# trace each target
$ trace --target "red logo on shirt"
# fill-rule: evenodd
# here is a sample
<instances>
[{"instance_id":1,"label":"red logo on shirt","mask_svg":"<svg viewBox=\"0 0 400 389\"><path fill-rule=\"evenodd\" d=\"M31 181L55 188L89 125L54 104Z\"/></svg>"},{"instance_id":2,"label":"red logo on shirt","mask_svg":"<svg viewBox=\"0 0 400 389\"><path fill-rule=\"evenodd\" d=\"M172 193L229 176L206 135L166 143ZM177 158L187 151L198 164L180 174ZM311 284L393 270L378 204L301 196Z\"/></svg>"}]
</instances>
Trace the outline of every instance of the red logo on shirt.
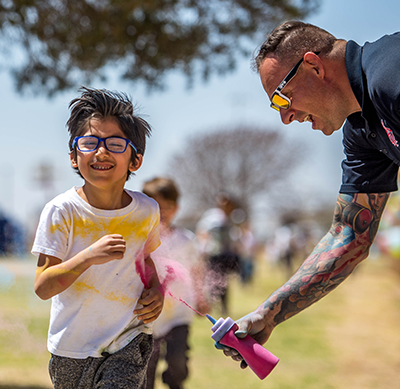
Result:
<instances>
[{"instance_id":1,"label":"red logo on shirt","mask_svg":"<svg viewBox=\"0 0 400 389\"><path fill-rule=\"evenodd\" d=\"M399 147L398 144L398 142L395 137L392 130L390 128L386 127L383 120L381 120L381 123L387 134L389 138L389 139L394 146Z\"/></svg>"}]
</instances>

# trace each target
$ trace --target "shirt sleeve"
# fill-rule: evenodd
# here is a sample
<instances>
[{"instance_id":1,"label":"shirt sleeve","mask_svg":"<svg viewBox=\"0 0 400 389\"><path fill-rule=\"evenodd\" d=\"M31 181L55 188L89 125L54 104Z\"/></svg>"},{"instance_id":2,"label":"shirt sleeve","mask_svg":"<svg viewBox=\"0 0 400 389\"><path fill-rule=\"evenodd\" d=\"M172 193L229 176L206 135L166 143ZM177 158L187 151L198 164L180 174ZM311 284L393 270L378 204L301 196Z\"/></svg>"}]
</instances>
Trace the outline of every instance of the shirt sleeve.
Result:
<instances>
[{"instance_id":1,"label":"shirt sleeve","mask_svg":"<svg viewBox=\"0 0 400 389\"><path fill-rule=\"evenodd\" d=\"M68 241L69 229L67 221L61 210L57 207L51 204L47 204L41 214L32 250L32 254L39 256L39 254L51 255L60 259L64 260L68 247Z\"/></svg>"},{"instance_id":2,"label":"shirt sleeve","mask_svg":"<svg viewBox=\"0 0 400 389\"><path fill-rule=\"evenodd\" d=\"M159 231L160 216L158 207L158 205L156 210L155 210L153 219L149 233L145 244L144 251L145 255L148 255L157 249L161 243L160 238L160 229Z\"/></svg>"},{"instance_id":3,"label":"shirt sleeve","mask_svg":"<svg viewBox=\"0 0 400 389\"><path fill-rule=\"evenodd\" d=\"M346 158L342 163L342 185L340 189L340 193L383 193L397 191L397 179L398 165L369 144L364 128L354 128L347 119L343 130L344 136L343 145Z\"/></svg>"}]
</instances>

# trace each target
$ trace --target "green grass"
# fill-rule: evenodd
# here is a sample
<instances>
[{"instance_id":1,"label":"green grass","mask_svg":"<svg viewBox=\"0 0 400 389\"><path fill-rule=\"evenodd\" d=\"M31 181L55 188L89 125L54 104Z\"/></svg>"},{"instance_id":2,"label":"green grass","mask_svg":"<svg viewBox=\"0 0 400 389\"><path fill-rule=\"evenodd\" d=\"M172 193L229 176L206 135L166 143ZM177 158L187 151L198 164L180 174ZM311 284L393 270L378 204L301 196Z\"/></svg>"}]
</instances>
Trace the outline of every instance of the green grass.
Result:
<instances>
[{"instance_id":1,"label":"green grass","mask_svg":"<svg viewBox=\"0 0 400 389\"><path fill-rule=\"evenodd\" d=\"M279 326L265 346L280 358L280 362L271 374L263 381L259 380L250 369L241 370L238 363L224 356L222 352L213 347L209 320L197 316L191 328L190 376L186 384L185 389L207 389L213 387L224 388L253 389L263 388L274 389L380 389L393 388L394 383L400 382L400 333L398 324L400 320L400 290L399 275L383 260L377 261L367 260L355 274L335 291L310 308ZM46 349L46 342L50 305L36 297L33 291L34 263L30 261L17 263L0 261L0 360L0 389L22 388L29 389L51 389L47 371L49 355ZM283 271L259 260L255 279L251 285L243 286L234 278L231 283L229 306L231 318L236 319L248 313L259 305L272 292L285 281ZM4 278L7 271L16 274L14 278ZM156 389L167 389L158 379ZM211 313L215 317L221 316L215 308ZM164 366L160 362L158 376Z\"/></svg>"}]
</instances>

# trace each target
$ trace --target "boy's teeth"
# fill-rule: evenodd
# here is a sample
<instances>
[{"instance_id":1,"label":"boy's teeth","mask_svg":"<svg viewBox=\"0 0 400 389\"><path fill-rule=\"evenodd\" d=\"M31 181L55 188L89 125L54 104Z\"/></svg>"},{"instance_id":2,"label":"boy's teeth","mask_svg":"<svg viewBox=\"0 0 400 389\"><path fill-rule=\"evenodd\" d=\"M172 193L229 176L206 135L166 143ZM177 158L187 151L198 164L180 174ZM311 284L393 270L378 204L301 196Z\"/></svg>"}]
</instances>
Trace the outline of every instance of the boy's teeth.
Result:
<instances>
[{"instance_id":1,"label":"boy's teeth","mask_svg":"<svg viewBox=\"0 0 400 389\"><path fill-rule=\"evenodd\" d=\"M94 169L101 170L108 170L112 168L110 167L96 166L93 166Z\"/></svg>"}]
</instances>

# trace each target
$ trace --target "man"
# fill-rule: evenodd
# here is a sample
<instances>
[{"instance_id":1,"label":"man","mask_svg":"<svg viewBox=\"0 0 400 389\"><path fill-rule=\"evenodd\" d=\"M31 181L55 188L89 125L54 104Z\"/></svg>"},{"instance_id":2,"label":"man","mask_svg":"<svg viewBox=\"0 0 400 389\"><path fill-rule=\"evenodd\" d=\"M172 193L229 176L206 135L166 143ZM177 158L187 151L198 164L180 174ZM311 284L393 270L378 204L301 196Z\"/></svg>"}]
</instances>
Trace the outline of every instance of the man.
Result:
<instances>
[{"instance_id":1,"label":"man","mask_svg":"<svg viewBox=\"0 0 400 389\"><path fill-rule=\"evenodd\" d=\"M262 344L266 342L275 327L322 298L347 278L361 261L366 258L378 228L379 222L390 192L397 190L397 174L400 161L400 151L398 141L400 137L400 33L382 37L378 41L360 46L353 41L340 40L321 28L298 21L288 21L277 27L262 45L254 62L272 107L280 113L282 122L288 124L295 121L312 123L312 128L320 130L327 136L341 128L344 122L343 141L346 158L342 163L343 178L331 228L289 281L276 291L254 311L238 320L237 337L243 337L248 334ZM224 353L238 361L243 359L235 350L225 348ZM247 367L243 360L240 366Z\"/></svg>"}]
</instances>

